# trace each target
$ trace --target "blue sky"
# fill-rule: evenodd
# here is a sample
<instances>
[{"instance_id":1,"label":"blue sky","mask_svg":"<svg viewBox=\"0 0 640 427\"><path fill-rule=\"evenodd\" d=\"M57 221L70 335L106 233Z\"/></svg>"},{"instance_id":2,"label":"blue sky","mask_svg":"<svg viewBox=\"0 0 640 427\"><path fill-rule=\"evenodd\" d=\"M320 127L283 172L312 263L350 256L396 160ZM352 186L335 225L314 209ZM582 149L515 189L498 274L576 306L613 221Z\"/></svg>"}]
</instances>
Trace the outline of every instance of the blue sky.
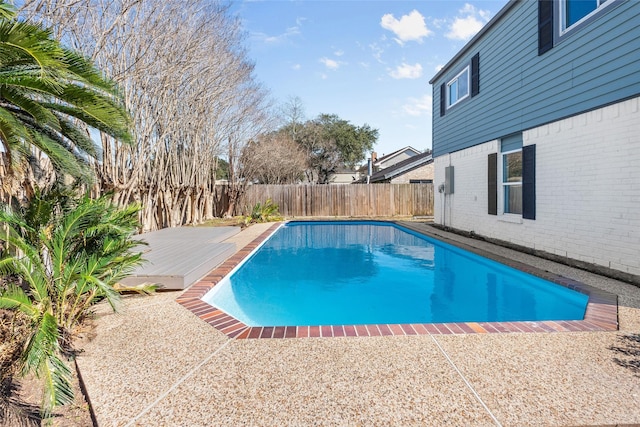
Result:
<instances>
[{"instance_id":1,"label":"blue sky","mask_svg":"<svg viewBox=\"0 0 640 427\"><path fill-rule=\"evenodd\" d=\"M478 30L506 4L507 0L456 1L452 0L394 1L328 0L260 1L233 2L233 11L241 20L248 37L249 57L256 63L255 75L271 93L276 102L283 103L292 97L300 97L308 120L322 113L335 114L357 126L367 123L381 133L375 148L379 156L409 145L421 151L431 147L432 89L428 82Z\"/></svg>"}]
</instances>

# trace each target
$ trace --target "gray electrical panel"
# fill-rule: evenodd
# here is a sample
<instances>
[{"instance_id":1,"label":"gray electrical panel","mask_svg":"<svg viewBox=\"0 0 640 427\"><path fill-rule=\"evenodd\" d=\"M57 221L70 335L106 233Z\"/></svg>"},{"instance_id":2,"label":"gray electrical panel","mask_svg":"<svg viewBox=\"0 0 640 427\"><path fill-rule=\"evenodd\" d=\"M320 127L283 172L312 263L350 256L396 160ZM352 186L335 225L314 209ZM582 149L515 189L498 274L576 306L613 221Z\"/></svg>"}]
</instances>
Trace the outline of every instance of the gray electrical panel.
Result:
<instances>
[{"instance_id":1,"label":"gray electrical panel","mask_svg":"<svg viewBox=\"0 0 640 427\"><path fill-rule=\"evenodd\" d=\"M445 184L444 193L447 194L453 194L454 192L454 167L452 166L447 166L449 167L445 167Z\"/></svg>"}]
</instances>

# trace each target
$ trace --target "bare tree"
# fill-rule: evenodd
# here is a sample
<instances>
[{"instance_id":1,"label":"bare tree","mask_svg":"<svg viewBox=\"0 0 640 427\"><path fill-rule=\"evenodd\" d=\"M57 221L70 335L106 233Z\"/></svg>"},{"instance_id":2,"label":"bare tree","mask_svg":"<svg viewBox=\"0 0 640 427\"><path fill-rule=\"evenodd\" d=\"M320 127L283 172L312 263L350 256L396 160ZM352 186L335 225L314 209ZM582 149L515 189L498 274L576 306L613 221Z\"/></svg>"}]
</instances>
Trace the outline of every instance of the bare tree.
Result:
<instances>
[{"instance_id":1,"label":"bare tree","mask_svg":"<svg viewBox=\"0 0 640 427\"><path fill-rule=\"evenodd\" d=\"M242 161L244 175L255 182L263 184L291 184L300 182L306 167L306 156L300 147L291 136L284 132L274 132L251 142L246 148L243 154Z\"/></svg>"},{"instance_id":2,"label":"bare tree","mask_svg":"<svg viewBox=\"0 0 640 427\"><path fill-rule=\"evenodd\" d=\"M304 125L305 118L304 105L301 98L297 96L291 97L279 108L284 121L284 126L290 134L293 139L295 139L297 134Z\"/></svg>"},{"instance_id":3,"label":"bare tree","mask_svg":"<svg viewBox=\"0 0 640 427\"><path fill-rule=\"evenodd\" d=\"M84 53L121 85L127 107L133 115L137 145L130 147L101 134L103 157L96 165L100 191L113 191L117 202L123 205L136 201L142 204L142 223L146 230L197 222L224 213L216 211L216 201L223 196L215 185L217 158L227 155L230 166L230 180L229 197L234 204L242 192L242 178L239 172L239 161L244 145L264 130L268 117L268 95L254 79L252 63L247 59L242 32L238 21L229 14L228 6L214 1L165 2L157 0L25 0L23 12L50 25L61 39Z\"/></svg>"}]
</instances>

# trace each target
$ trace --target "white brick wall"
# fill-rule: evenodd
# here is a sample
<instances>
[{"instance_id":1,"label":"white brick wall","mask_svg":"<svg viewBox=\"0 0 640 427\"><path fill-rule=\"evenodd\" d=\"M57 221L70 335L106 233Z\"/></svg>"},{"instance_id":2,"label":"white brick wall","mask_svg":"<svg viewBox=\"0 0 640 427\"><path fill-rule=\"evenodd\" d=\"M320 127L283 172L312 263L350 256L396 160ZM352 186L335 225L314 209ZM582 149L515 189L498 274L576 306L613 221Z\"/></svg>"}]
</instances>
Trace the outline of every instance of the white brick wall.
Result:
<instances>
[{"instance_id":1,"label":"white brick wall","mask_svg":"<svg viewBox=\"0 0 640 427\"><path fill-rule=\"evenodd\" d=\"M444 168L452 164L455 169L455 194L446 196L436 193L434 211L436 222L459 229L537 249L633 274L640 275L640 97L626 101L523 132L523 145L536 144L536 220L487 215L487 155L499 151L499 141L493 141L436 158L434 187L444 182ZM502 203L499 197L499 211Z\"/></svg>"}]
</instances>

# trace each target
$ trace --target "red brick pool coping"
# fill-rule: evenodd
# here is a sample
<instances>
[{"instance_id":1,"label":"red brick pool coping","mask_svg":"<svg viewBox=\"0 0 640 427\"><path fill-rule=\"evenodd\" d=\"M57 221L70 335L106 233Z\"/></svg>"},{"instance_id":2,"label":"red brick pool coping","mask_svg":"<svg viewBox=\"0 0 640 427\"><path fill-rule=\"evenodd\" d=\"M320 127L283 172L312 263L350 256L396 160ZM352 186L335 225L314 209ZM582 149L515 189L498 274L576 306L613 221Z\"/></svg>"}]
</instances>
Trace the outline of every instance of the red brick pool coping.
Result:
<instances>
[{"instance_id":1,"label":"red brick pool coping","mask_svg":"<svg viewBox=\"0 0 640 427\"><path fill-rule=\"evenodd\" d=\"M188 289L178 298L177 302L230 338L243 339L272 338L339 337L385 336L394 335L442 335L451 334L561 332L596 331L618 331L618 314L617 295L603 291L577 281L548 273L527 265L490 254L463 244L455 243L455 245L541 277L589 296L588 304L583 320L561 321L476 322L413 324L342 325L320 326L297 326L251 327L205 302L201 298L227 275L282 224L276 223L267 230Z\"/></svg>"}]
</instances>

